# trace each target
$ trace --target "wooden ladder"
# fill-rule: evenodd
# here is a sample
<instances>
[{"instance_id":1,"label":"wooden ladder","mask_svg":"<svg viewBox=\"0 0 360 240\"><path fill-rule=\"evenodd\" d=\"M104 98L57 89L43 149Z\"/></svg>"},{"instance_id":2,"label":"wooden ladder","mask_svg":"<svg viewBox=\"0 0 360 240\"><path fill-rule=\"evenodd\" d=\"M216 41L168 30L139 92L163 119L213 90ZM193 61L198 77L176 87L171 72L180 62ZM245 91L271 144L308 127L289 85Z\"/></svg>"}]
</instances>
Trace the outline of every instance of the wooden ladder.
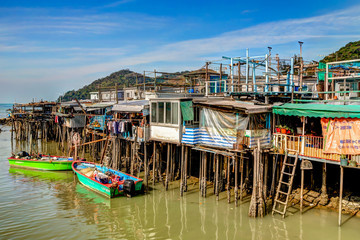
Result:
<instances>
[{"instance_id":1,"label":"wooden ladder","mask_svg":"<svg viewBox=\"0 0 360 240\"><path fill-rule=\"evenodd\" d=\"M274 214L275 213L279 213L284 219L286 212L287 206L290 194L291 194L292 186L298 159L298 153L296 153L295 161L292 164L288 159L288 155L286 152L283 164L280 178L276 193L275 199L272 212L273 216ZM283 196L287 196L284 202L280 199L283 199ZM284 189L284 188L288 190L284 190Z\"/></svg>"}]
</instances>

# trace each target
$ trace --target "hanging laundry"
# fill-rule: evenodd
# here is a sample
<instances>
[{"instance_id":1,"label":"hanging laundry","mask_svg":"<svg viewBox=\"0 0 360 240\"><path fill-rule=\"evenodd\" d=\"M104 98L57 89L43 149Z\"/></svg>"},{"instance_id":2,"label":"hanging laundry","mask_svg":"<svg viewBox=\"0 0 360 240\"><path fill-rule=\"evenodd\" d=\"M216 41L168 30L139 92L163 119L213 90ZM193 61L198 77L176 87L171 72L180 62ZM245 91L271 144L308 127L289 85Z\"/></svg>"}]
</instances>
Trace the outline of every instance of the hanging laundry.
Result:
<instances>
[{"instance_id":1,"label":"hanging laundry","mask_svg":"<svg viewBox=\"0 0 360 240\"><path fill-rule=\"evenodd\" d=\"M138 134L138 138L139 138L143 139L144 137L144 132L142 127L138 127L137 130Z\"/></svg>"}]
</instances>

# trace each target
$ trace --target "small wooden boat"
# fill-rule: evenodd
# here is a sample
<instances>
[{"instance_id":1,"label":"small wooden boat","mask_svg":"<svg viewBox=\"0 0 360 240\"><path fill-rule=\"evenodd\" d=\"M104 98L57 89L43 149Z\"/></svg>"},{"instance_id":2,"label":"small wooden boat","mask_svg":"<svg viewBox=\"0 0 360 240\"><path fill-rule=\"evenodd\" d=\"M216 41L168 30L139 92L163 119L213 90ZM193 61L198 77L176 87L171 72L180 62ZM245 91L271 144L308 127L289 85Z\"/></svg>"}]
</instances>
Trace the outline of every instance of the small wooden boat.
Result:
<instances>
[{"instance_id":1,"label":"small wooden boat","mask_svg":"<svg viewBox=\"0 0 360 240\"><path fill-rule=\"evenodd\" d=\"M35 156L31 156L29 155L25 152L20 152L23 154L18 154L9 158L8 159L9 163L11 167L15 167L35 169L41 170L62 171L71 170L72 168L71 166L73 162L72 158L56 156L46 155L42 155L40 154Z\"/></svg>"},{"instance_id":2,"label":"small wooden boat","mask_svg":"<svg viewBox=\"0 0 360 240\"><path fill-rule=\"evenodd\" d=\"M108 168L99 164L89 162L81 161L74 161L72 165L72 169L76 174L80 183L89 188L101 194L111 198L121 195L132 196L138 193L143 191L143 180L134 176L118 171Z\"/></svg>"}]
</instances>

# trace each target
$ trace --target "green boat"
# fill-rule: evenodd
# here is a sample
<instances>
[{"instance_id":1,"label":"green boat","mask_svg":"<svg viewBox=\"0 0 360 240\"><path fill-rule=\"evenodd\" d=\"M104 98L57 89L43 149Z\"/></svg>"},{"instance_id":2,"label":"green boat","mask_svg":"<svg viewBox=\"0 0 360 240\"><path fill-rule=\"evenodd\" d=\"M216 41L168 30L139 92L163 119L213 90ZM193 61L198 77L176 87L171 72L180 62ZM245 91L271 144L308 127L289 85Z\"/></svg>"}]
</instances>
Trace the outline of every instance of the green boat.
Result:
<instances>
[{"instance_id":1,"label":"green boat","mask_svg":"<svg viewBox=\"0 0 360 240\"><path fill-rule=\"evenodd\" d=\"M116 197L121 195L125 195L130 197L138 193L143 191L143 180L134 176L118 171L108 168L99 164L81 161L74 161L72 165L72 169L76 174L80 183L94 191L99 193L110 198Z\"/></svg>"},{"instance_id":2,"label":"green boat","mask_svg":"<svg viewBox=\"0 0 360 240\"><path fill-rule=\"evenodd\" d=\"M52 156L47 155L31 156L27 155L29 156L13 156L9 158L8 159L10 166L10 167L14 167L25 168L42 170L59 171L65 171L70 170L73 168L71 166L73 162L74 161L66 157Z\"/></svg>"}]
</instances>

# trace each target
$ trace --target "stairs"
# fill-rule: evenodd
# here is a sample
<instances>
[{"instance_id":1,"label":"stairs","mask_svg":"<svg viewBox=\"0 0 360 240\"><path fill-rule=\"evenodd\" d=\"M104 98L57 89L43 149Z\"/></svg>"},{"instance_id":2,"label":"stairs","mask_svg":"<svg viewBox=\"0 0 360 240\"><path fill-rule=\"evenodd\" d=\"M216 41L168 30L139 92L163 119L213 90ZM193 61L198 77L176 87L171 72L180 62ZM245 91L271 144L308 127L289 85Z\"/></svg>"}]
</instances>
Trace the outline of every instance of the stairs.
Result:
<instances>
[{"instance_id":1,"label":"stairs","mask_svg":"<svg viewBox=\"0 0 360 240\"><path fill-rule=\"evenodd\" d=\"M106 167L110 167L111 165L112 157L112 153L113 143L112 139L110 139L108 138L105 143L105 145L103 151L102 157L100 163L105 165Z\"/></svg>"},{"instance_id":2,"label":"stairs","mask_svg":"<svg viewBox=\"0 0 360 240\"><path fill-rule=\"evenodd\" d=\"M298 153L296 153L296 155L295 159L293 163L291 163L291 158L289 158L287 153L286 152L283 164L279 182L277 189L273 206L272 214L276 213L280 214L284 218L285 216L288 203L289 197L291 193L294 176L298 159Z\"/></svg>"}]
</instances>

